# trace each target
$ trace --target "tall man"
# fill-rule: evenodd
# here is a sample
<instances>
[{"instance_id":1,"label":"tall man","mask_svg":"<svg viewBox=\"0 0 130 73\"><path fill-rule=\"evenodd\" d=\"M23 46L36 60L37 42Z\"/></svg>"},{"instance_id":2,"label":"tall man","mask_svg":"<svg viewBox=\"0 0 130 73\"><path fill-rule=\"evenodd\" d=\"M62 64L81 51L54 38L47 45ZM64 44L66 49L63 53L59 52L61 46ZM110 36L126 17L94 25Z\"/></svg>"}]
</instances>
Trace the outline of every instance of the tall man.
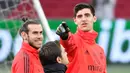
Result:
<instances>
[{"instance_id":1,"label":"tall man","mask_svg":"<svg viewBox=\"0 0 130 73\"><path fill-rule=\"evenodd\" d=\"M43 68L40 62L38 54L38 50L41 46L42 44L43 36L42 32L43 32L41 24L40 24L37 22L33 20L27 20L23 25L20 30L19 33L21 36L23 40L22 46L20 50L15 57L12 65L12 73L44 73Z\"/></svg>"},{"instance_id":2,"label":"tall man","mask_svg":"<svg viewBox=\"0 0 130 73\"><path fill-rule=\"evenodd\" d=\"M69 59L68 69L66 73L106 73L106 60L105 55L103 50L100 46L96 44L95 40L98 34L93 28L94 22L96 22L97 19L95 15L95 11L93 7L89 4L83 3L78 3L74 8L74 21L77 26L77 30L75 34L72 34L69 30L68 26L63 21L62 25L61 23L57 29L56 33L60 36L61 39L60 40L61 44L65 47L67 53L68 53L67 55Z\"/></svg>"}]
</instances>

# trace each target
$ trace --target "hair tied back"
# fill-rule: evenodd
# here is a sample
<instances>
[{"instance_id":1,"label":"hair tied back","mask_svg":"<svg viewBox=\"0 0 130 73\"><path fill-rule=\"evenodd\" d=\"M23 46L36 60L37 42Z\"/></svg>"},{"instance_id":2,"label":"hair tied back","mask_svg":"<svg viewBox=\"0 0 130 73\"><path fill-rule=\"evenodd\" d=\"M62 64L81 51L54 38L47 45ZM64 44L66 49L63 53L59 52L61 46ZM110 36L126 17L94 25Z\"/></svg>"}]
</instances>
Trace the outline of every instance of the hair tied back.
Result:
<instances>
[{"instance_id":1,"label":"hair tied back","mask_svg":"<svg viewBox=\"0 0 130 73\"><path fill-rule=\"evenodd\" d=\"M22 19L23 22L25 22L29 19L28 18L27 16L23 16Z\"/></svg>"}]
</instances>

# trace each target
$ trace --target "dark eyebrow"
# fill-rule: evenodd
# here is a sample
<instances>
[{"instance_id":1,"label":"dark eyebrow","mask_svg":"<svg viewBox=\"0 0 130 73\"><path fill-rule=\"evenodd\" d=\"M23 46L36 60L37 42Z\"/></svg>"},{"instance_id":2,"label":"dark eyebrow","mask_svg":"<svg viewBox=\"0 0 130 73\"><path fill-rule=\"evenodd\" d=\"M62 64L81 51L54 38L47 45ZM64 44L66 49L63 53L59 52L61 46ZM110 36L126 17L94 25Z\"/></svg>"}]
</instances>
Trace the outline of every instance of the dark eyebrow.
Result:
<instances>
[{"instance_id":1,"label":"dark eyebrow","mask_svg":"<svg viewBox=\"0 0 130 73\"><path fill-rule=\"evenodd\" d=\"M90 15L90 13L86 13L83 15Z\"/></svg>"},{"instance_id":2,"label":"dark eyebrow","mask_svg":"<svg viewBox=\"0 0 130 73\"><path fill-rule=\"evenodd\" d=\"M77 15L77 17L82 17L81 13L80 15Z\"/></svg>"},{"instance_id":3,"label":"dark eyebrow","mask_svg":"<svg viewBox=\"0 0 130 73\"><path fill-rule=\"evenodd\" d=\"M38 33L38 31L33 31L33 33Z\"/></svg>"},{"instance_id":4,"label":"dark eyebrow","mask_svg":"<svg viewBox=\"0 0 130 73\"><path fill-rule=\"evenodd\" d=\"M40 31L40 33L43 33L43 31Z\"/></svg>"}]
</instances>

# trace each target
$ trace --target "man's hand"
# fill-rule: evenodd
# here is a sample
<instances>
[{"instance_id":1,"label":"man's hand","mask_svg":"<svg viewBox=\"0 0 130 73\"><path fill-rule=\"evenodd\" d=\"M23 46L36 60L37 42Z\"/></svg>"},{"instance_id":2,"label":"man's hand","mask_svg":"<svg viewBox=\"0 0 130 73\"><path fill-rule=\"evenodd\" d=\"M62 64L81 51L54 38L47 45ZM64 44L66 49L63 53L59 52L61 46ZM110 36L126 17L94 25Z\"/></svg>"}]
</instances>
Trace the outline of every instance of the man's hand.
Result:
<instances>
[{"instance_id":1,"label":"man's hand","mask_svg":"<svg viewBox=\"0 0 130 73\"><path fill-rule=\"evenodd\" d=\"M70 30L67 25L66 22L63 22L57 27L56 34L60 36L62 40L67 40L68 38L68 33Z\"/></svg>"}]
</instances>

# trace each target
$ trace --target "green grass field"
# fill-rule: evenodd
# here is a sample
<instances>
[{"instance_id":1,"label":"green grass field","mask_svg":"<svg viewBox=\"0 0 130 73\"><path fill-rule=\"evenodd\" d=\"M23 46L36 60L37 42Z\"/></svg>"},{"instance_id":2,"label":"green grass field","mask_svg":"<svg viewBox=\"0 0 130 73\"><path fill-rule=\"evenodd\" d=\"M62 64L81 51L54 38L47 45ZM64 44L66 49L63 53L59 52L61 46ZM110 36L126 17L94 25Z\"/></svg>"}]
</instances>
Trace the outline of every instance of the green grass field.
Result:
<instances>
[{"instance_id":1,"label":"green grass field","mask_svg":"<svg viewBox=\"0 0 130 73\"><path fill-rule=\"evenodd\" d=\"M128 65L108 65L107 69L107 73L130 73L130 64ZM0 73L11 73L11 66L9 65L4 64L0 64Z\"/></svg>"}]
</instances>

